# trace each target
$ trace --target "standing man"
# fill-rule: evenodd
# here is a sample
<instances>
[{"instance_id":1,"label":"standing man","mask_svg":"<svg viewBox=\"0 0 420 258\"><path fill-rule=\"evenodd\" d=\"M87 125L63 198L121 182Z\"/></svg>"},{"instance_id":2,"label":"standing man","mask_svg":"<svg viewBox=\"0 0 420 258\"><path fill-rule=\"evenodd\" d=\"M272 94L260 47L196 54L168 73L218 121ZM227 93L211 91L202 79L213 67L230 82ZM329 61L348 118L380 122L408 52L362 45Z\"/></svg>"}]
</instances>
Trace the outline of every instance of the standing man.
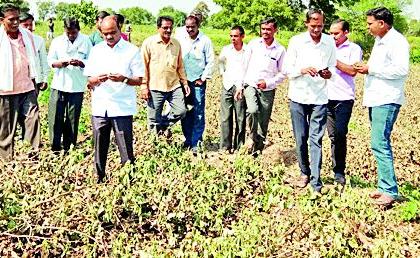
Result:
<instances>
[{"instance_id":1,"label":"standing man","mask_svg":"<svg viewBox=\"0 0 420 258\"><path fill-rule=\"evenodd\" d=\"M327 81L328 96L327 113L327 128L329 137L331 141L331 152L333 171L335 175L335 181L341 185L345 185L346 152L348 125L351 115L355 97L355 84L354 77L357 73L352 65L362 60L362 50L357 44L350 42L346 35L349 33L349 23L344 20L335 20L330 27L330 33L334 38L336 45L336 52L337 62L335 71L331 79Z\"/></svg>"},{"instance_id":2,"label":"standing man","mask_svg":"<svg viewBox=\"0 0 420 258\"><path fill-rule=\"evenodd\" d=\"M48 63L54 70L54 76L52 82L50 95L48 112L49 134L52 151L59 151L62 149L67 152L72 144L76 147L79 121L82 107L83 97L87 81L87 77L83 75L84 68L92 46L88 37L80 32L80 28L78 20L71 18L64 19L64 34L54 39L51 43L48 56Z\"/></svg>"},{"instance_id":3,"label":"standing man","mask_svg":"<svg viewBox=\"0 0 420 258\"><path fill-rule=\"evenodd\" d=\"M27 13L20 13L20 25L25 28L32 32L33 37L37 56L37 70L36 91L38 95L40 91L47 89L48 85L48 78L50 70L47 59L47 54L46 50L45 41L41 36L34 34L34 30L33 26L34 18L31 14Z\"/></svg>"},{"instance_id":4,"label":"standing man","mask_svg":"<svg viewBox=\"0 0 420 258\"><path fill-rule=\"evenodd\" d=\"M5 4L0 7L0 79L0 157L6 160L12 159L14 152L14 137L18 122L23 126L23 139L30 143L35 153L37 153L40 145L40 131L39 110L35 91L34 82L37 76L36 59L36 53L32 34L26 30L19 27L19 19L20 9L12 4Z\"/></svg>"},{"instance_id":5,"label":"standing man","mask_svg":"<svg viewBox=\"0 0 420 258\"><path fill-rule=\"evenodd\" d=\"M366 74L363 104L369 108L369 118L371 126L371 147L377 163L378 169L378 190L370 194L371 198L375 199L375 203L382 206L390 206L398 197L398 188L394 168L394 161L390 137L401 106L405 101L404 90L404 86L409 70L409 45L405 37L393 28L393 15L387 8L382 7L373 9L367 11L367 18L368 30L375 38L375 42L367 65L359 64L353 65L359 73Z\"/></svg>"},{"instance_id":6,"label":"standing man","mask_svg":"<svg viewBox=\"0 0 420 258\"><path fill-rule=\"evenodd\" d=\"M293 183L297 186L303 188L310 182L315 193L320 193L322 186L320 174L322 162L322 140L325 130L327 118L327 102L328 104L327 80L330 79L337 63L336 58L336 49L335 43L332 37L322 33L324 25L324 15L322 11L318 9L311 9L307 12L305 24L308 31L304 33L296 35L290 40L285 62L285 69L290 81L288 95L290 99L290 108L293 131L296 143L297 156L301 173L300 179ZM308 149L308 139L309 141L309 150ZM310 162L309 159L309 152L310 150Z\"/></svg>"},{"instance_id":7,"label":"standing man","mask_svg":"<svg viewBox=\"0 0 420 258\"><path fill-rule=\"evenodd\" d=\"M89 37L93 46L103 41L104 40L101 33L100 28L101 23L104 18L110 15L108 12L104 11L99 11L96 17L96 29Z\"/></svg>"},{"instance_id":8,"label":"standing man","mask_svg":"<svg viewBox=\"0 0 420 258\"><path fill-rule=\"evenodd\" d=\"M120 154L122 164L129 162L133 164L135 160L133 150L133 116L137 111L135 86L139 86L144 75L144 68L139 49L131 43L121 39L119 27L115 16L104 17L100 27L101 31L104 36L104 41L93 47L88 59L84 72L88 79L88 86L92 91L92 124L94 139L94 158L95 166L98 176L98 182L104 182L107 157L110 141L111 128L113 130Z\"/></svg>"},{"instance_id":9,"label":"standing man","mask_svg":"<svg viewBox=\"0 0 420 258\"><path fill-rule=\"evenodd\" d=\"M148 110L148 126L149 130L158 134L162 134L166 133L169 138L170 135L169 126L175 123L185 116L186 110L183 89L184 88L187 96L189 93L189 88L186 82L187 81L182 60L181 46L177 40L171 37L173 26L173 19L168 16L162 16L157 18L157 26L158 34L151 36L144 41L142 47L142 55L145 66L145 74L141 90L141 95L143 99L147 100ZM172 110L166 115L162 115L162 111L166 100L169 104Z\"/></svg>"},{"instance_id":10,"label":"standing man","mask_svg":"<svg viewBox=\"0 0 420 258\"><path fill-rule=\"evenodd\" d=\"M193 154L196 155L203 139L203 135L205 127L205 101L206 81L211 78L214 62L214 57L213 46L211 40L199 30L200 21L197 16L190 15L186 18L185 25L187 34L180 34L179 40L182 48L183 60L191 93L190 97L194 107L188 111L185 117L181 122L185 140L184 146L188 148L192 148Z\"/></svg>"},{"instance_id":11,"label":"standing man","mask_svg":"<svg viewBox=\"0 0 420 258\"><path fill-rule=\"evenodd\" d=\"M277 31L277 22L273 17L268 17L260 22L260 31L261 37L253 40L249 42L248 46L250 53L250 58L245 79L245 88L244 92L249 120L250 133L249 134L249 141L247 144L248 152L254 156L257 156L259 152L263 150L268 130L268 126L272 111L275 94L275 88L285 79L285 75L282 73L283 61L286 53L285 49L274 37Z\"/></svg>"},{"instance_id":12,"label":"standing man","mask_svg":"<svg viewBox=\"0 0 420 258\"><path fill-rule=\"evenodd\" d=\"M49 18L48 21L48 25L47 40L50 40L54 38L54 23L53 18Z\"/></svg>"},{"instance_id":13,"label":"standing man","mask_svg":"<svg viewBox=\"0 0 420 258\"><path fill-rule=\"evenodd\" d=\"M243 83L249 60L249 52L247 47L243 40L245 36L245 30L240 26L233 26L230 32L230 37L232 44L224 46L219 57L220 71L223 77L223 85L221 95L221 109L220 116L221 130L220 149L229 152L239 149L245 142L245 130L246 123L245 114L246 108L245 101L242 95ZM234 114L235 116L235 133L233 137L233 126Z\"/></svg>"}]
</instances>

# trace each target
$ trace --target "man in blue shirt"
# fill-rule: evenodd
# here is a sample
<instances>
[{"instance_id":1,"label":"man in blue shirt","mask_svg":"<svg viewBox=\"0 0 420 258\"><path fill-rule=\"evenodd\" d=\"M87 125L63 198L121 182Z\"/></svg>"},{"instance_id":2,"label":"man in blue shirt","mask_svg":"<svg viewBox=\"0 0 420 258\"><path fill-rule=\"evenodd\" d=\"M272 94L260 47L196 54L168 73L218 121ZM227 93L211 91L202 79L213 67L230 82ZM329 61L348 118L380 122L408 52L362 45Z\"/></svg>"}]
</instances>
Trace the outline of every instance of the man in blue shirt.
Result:
<instances>
[{"instance_id":1,"label":"man in blue shirt","mask_svg":"<svg viewBox=\"0 0 420 258\"><path fill-rule=\"evenodd\" d=\"M188 111L184 119L181 120L182 128L185 138L184 148L192 148L193 154L196 155L198 151L198 148L203 139L202 137L205 127L205 100L206 80L211 78L214 61L214 57L213 46L211 40L199 30L200 21L198 17L191 15L186 18L185 25L187 33L181 33L181 35L176 35L181 45L184 65L187 76L188 84L191 90L190 99L186 100L187 104L193 104L194 108Z\"/></svg>"}]
</instances>

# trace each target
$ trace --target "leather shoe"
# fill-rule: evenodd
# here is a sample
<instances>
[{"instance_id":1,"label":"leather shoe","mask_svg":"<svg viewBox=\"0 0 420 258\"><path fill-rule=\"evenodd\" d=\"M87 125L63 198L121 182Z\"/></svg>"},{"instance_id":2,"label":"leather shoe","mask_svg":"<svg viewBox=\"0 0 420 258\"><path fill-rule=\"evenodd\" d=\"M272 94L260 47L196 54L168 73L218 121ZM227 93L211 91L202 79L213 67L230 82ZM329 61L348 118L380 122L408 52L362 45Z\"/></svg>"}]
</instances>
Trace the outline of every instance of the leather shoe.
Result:
<instances>
[{"instance_id":1,"label":"leather shoe","mask_svg":"<svg viewBox=\"0 0 420 258\"><path fill-rule=\"evenodd\" d=\"M295 180L293 183L294 186L301 188L305 188L309 182L309 176L303 175L298 178L300 179Z\"/></svg>"}]
</instances>

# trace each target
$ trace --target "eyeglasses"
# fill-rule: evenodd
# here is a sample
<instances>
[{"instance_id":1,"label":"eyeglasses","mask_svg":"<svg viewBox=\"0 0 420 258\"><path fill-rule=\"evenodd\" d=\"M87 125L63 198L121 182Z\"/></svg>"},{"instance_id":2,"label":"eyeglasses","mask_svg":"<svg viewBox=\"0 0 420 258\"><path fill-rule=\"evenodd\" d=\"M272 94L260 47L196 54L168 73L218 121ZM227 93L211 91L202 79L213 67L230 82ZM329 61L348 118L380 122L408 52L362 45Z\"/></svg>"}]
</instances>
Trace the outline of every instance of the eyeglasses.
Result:
<instances>
[{"instance_id":1,"label":"eyeglasses","mask_svg":"<svg viewBox=\"0 0 420 258\"><path fill-rule=\"evenodd\" d=\"M168 29L172 30L174 28L171 26L162 26L160 27L164 30L170 30Z\"/></svg>"}]
</instances>

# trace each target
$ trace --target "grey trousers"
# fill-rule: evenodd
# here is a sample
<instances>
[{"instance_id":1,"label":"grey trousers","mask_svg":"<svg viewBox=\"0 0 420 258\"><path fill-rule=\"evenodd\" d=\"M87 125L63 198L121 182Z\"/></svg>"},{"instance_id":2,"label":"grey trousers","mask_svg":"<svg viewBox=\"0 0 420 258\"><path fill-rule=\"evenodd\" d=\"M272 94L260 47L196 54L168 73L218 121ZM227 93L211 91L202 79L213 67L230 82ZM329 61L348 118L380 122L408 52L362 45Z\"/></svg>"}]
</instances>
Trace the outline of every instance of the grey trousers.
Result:
<instances>
[{"instance_id":1,"label":"grey trousers","mask_svg":"<svg viewBox=\"0 0 420 258\"><path fill-rule=\"evenodd\" d=\"M37 97L35 91L32 91L20 94L8 95L0 95L0 157L6 160L9 160L13 158L14 150L14 134L15 136L18 122L22 127L23 139L29 142L35 151L38 151L40 146L40 132L39 109L37 101Z\"/></svg>"},{"instance_id":2,"label":"grey trousers","mask_svg":"<svg viewBox=\"0 0 420 258\"><path fill-rule=\"evenodd\" d=\"M272 111L275 94L275 89L267 91L261 91L261 90L251 86L245 87L244 93L247 109L247 113L250 130L250 137L254 143L252 152L264 149L264 142L266 138L268 130L268 126Z\"/></svg>"},{"instance_id":3,"label":"grey trousers","mask_svg":"<svg viewBox=\"0 0 420 258\"><path fill-rule=\"evenodd\" d=\"M70 149L71 144L76 145L77 140L79 120L81 112L83 99L83 92L71 93L60 91L55 89L51 89L50 94L48 112L49 135L52 151L59 151L63 148L66 151ZM61 145L61 137L63 139Z\"/></svg>"},{"instance_id":4,"label":"grey trousers","mask_svg":"<svg viewBox=\"0 0 420 258\"><path fill-rule=\"evenodd\" d=\"M235 101L234 97L236 90L236 86L234 86L228 90L222 87L221 98L220 125L221 123L220 149L228 150L232 149L239 149L243 145L245 141L246 123L246 104L244 98L240 99L242 100ZM235 121L235 133L233 137L233 121Z\"/></svg>"},{"instance_id":5,"label":"grey trousers","mask_svg":"<svg viewBox=\"0 0 420 258\"><path fill-rule=\"evenodd\" d=\"M133 152L133 116L113 117L104 117L92 116L92 122L94 141L94 160L95 166L99 179L105 178L105 172L110 140L111 129L113 130L120 155L122 164L127 162L134 163L135 160Z\"/></svg>"},{"instance_id":6,"label":"grey trousers","mask_svg":"<svg viewBox=\"0 0 420 258\"><path fill-rule=\"evenodd\" d=\"M172 91L168 92L157 91L153 90L150 91L150 97L147 102L148 106L148 111L147 115L148 119L148 129L153 132L160 133L176 122L184 117L186 113L186 109L182 87L178 87ZM165 101L167 101L171 108L169 114L163 116L162 113Z\"/></svg>"}]
</instances>

